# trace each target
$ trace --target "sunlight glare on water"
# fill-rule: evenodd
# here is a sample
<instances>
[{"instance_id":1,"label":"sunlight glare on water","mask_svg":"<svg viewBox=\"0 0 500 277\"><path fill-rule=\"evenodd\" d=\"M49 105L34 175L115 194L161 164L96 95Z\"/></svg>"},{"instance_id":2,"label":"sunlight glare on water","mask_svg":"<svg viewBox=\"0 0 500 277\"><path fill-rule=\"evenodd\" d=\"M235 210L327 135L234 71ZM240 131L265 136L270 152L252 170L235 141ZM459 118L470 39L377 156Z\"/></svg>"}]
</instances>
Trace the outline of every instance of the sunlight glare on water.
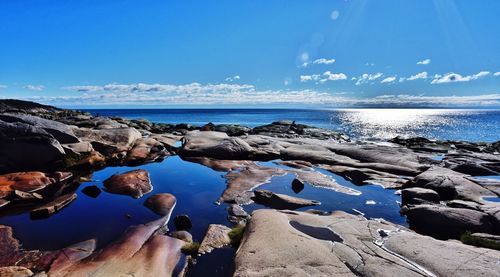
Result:
<instances>
[{"instance_id":1,"label":"sunlight glare on water","mask_svg":"<svg viewBox=\"0 0 500 277\"><path fill-rule=\"evenodd\" d=\"M467 111L459 110L425 109L346 109L341 111L342 124L347 126L353 131L360 134L360 138L366 138L375 137L381 139L390 139L402 134L406 137L423 136L432 137L433 133L443 129L454 128L456 123L452 116L457 115L462 115Z\"/></svg>"}]
</instances>

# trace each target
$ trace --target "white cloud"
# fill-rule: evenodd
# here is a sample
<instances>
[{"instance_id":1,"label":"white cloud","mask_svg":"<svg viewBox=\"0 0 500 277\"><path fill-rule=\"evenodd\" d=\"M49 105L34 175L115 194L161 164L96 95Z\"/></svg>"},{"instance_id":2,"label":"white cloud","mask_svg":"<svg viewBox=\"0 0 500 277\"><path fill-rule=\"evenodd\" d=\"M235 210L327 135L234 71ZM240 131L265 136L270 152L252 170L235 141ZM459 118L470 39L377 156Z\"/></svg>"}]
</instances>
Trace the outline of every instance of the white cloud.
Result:
<instances>
[{"instance_id":1,"label":"white cloud","mask_svg":"<svg viewBox=\"0 0 500 277\"><path fill-rule=\"evenodd\" d=\"M390 76L392 77L388 77L382 80L381 83L393 83L396 79L396 77L394 76Z\"/></svg>"},{"instance_id":2,"label":"white cloud","mask_svg":"<svg viewBox=\"0 0 500 277\"><path fill-rule=\"evenodd\" d=\"M240 80L240 76L238 75L234 75L236 76L228 77L224 80L226 81L231 82L238 80Z\"/></svg>"},{"instance_id":3,"label":"white cloud","mask_svg":"<svg viewBox=\"0 0 500 277\"><path fill-rule=\"evenodd\" d=\"M337 10L335 10L331 12L330 17L333 21L334 20L338 19L338 18L340 14L341 13Z\"/></svg>"},{"instance_id":4,"label":"white cloud","mask_svg":"<svg viewBox=\"0 0 500 277\"><path fill-rule=\"evenodd\" d=\"M0 89L4 89L8 87L5 85L0 84Z\"/></svg>"},{"instance_id":5,"label":"white cloud","mask_svg":"<svg viewBox=\"0 0 500 277\"><path fill-rule=\"evenodd\" d=\"M326 65L333 64L336 60L332 58L333 59L320 58L318 59L313 60L315 61L309 62L307 61L302 64L302 67L306 67L310 65L311 64L322 64Z\"/></svg>"},{"instance_id":6,"label":"white cloud","mask_svg":"<svg viewBox=\"0 0 500 277\"><path fill-rule=\"evenodd\" d=\"M29 84L31 85L27 85L22 88L30 90L35 91L42 91L45 87L42 85L33 85Z\"/></svg>"},{"instance_id":7,"label":"white cloud","mask_svg":"<svg viewBox=\"0 0 500 277\"><path fill-rule=\"evenodd\" d=\"M316 81L319 80L319 79L321 75L317 74L312 74L314 75L301 75L300 78L300 82Z\"/></svg>"},{"instance_id":8,"label":"white cloud","mask_svg":"<svg viewBox=\"0 0 500 277\"><path fill-rule=\"evenodd\" d=\"M343 73L332 73L331 71L327 71L322 74L302 75L300 77L300 81L302 82L315 81L319 81L319 83L324 83L328 81L346 80L347 76Z\"/></svg>"},{"instance_id":9,"label":"white cloud","mask_svg":"<svg viewBox=\"0 0 500 277\"><path fill-rule=\"evenodd\" d=\"M364 73L366 74L363 74L356 79L357 80L356 85L359 85L373 81L383 76L383 73L376 73L370 74Z\"/></svg>"},{"instance_id":10,"label":"white cloud","mask_svg":"<svg viewBox=\"0 0 500 277\"><path fill-rule=\"evenodd\" d=\"M425 60L418 61L417 64L418 65L427 65L431 63L431 59L423 59Z\"/></svg>"},{"instance_id":11,"label":"white cloud","mask_svg":"<svg viewBox=\"0 0 500 277\"><path fill-rule=\"evenodd\" d=\"M492 75L496 76L500 76L500 72L496 72Z\"/></svg>"},{"instance_id":12,"label":"white cloud","mask_svg":"<svg viewBox=\"0 0 500 277\"><path fill-rule=\"evenodd\" d=\"M490 72L486 71L481 71L481 72L471 75L463 76L459 74L453 72L442 75L435 75L434 79L432 80L431 84L439 84L457 82L468 82L470 81L479 79L484 77L490 74Z\"/></svg>"},{"instance_id":13,"label":"white cloud","mask_svg":"<svg viewBox=\"0 0 500 277\"><path fill-rule=\"evenodd\" d=\"M420 73L413 75L405 79L409 81L421 79L427 79L428 77L428 73L426 72L420 72Z\"/></svg>"},{"instance_id":14,"label":"white cloud","mask_svg":"<svg viewBox=\"0 0 500 277\"><path fill-rule=\"evenodd\" d=\"M375 63L373 63L368 62L364 64L366 65L364 66L375 66Z\"/></svg>"},{"instance_id":15,"label":"white cloud","mask_svg":"<svg viewBox=\"0 0 500 277\"><path fill-rule=\"evenodd\" d=\"M194 83L181 85L161 84L112 84L101 86L74 86L65 88L75 90L75 95L65 96L34 96L23 99L57 105L80 105L84 103L95 106L102 105L112 106L127 105L161 106L166 105L199 105L222 104L248 104L257 105L280 104L311 105L347 106L363 105L426 106L480 105L487 106L500 106L500 94L493 94L469 96L432 96L403 94L395 95L383 95L372 98L359 98L346 96L353 94L331 93L311 89L299 90L258 90L253 85L221 84L204 84Z\"/></svg>"}]
</instances>

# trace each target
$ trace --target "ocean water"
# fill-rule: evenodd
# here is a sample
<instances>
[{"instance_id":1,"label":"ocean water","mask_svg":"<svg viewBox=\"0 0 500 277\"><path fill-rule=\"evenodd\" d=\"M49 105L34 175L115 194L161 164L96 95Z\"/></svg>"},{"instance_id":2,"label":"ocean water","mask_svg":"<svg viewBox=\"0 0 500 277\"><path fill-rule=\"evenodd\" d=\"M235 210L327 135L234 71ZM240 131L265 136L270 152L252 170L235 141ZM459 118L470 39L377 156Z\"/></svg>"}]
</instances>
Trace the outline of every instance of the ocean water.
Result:
<instances>
[{"instance_id":1,"label":"ocean water","mask_svg":"<svg viewBox=\"0 0 500 277\"><path fill-rule=\"evenodd\" d=\"M215 124L239 124L251 127L267 124L282 119L294 120L299 123L335 130L342 131L354 139L371 140L386 140L397 136L410 137L420 136L433 139L441 139L491 142L500 140L500 110L456 109L349 109L319 110L281 109L100 109L88 110L94 114L109 116L120 116L133 119L147 119L153 122L164 123L189 123L195 125L201 125L211 122Z\"/></svg>"}]
</instances>

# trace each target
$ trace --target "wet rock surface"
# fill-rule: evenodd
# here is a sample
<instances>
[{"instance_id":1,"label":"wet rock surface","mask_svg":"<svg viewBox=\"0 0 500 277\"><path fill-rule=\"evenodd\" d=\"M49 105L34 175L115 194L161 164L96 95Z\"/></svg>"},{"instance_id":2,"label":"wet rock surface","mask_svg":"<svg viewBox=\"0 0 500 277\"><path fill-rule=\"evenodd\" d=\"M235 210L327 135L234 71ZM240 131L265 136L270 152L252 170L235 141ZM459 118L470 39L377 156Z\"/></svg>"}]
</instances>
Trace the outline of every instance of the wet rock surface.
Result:
<instances>
[{"instance_id":1,"label":"wet rock surface","mask_svg":"<svg viewBox=\"0 0 500 277\"><path fill-rule=\"evenodd\" d=\"M303 207L320 205L321 202L313 200L304 199L290 196L282 194L274 193L268 190L255 190L253 200L257 203L262 204L269 207L277 209L295 209Z\"/></svg>"},{"instance_id":2,"label":"wet rock surface","mask_svg":"<svg viewBox=\"0 0 500 277\"><path fill-rule=\"evenodd\" d=\"M223 225L217 224L210 224L204 238L200 245L198 252L201 254L210 253L214 249L223 247L230 244L231 242L229 235L230 228Z\"/></svg>"},{"instance_id":3,"label":"wet rock surface","mask_svg":"<svg viewBox=\"0 0 500 277\"><path fill-rule=\"evenodd\" d=\"M139 198L148 193L152 191L152 187L148 172L144 170L133 170L120 174L116 174L105 180L103 183L107 191L118 194L123 194L128 195L134 198Z\"/></svg>"}]
</instances>

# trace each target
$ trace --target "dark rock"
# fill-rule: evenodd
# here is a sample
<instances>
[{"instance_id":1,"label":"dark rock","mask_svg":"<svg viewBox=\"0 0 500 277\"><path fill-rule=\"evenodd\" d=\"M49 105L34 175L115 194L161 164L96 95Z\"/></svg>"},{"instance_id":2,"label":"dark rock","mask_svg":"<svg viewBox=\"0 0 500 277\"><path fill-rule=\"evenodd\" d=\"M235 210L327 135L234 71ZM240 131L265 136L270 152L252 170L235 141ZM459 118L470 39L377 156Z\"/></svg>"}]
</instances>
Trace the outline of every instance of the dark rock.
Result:
<instances>
[{"instance_id":1,"label":"dark rock","mask_svg":"<svg viewBox=\"0 0 500 277\"><path fill-rule=\"evenodd\" d=\"M301 192L304 188L304 183L296 178L292 181L292 184L291 182L292 190L296 193L297 193Z\"/></svg>"},{"instance_id":2,"label":"dark rock","mask_svg":"<svg viewBox=\"0 0 500 277\"><path fill-rule=\"evenodd\" d=\"M166 193L161 193L148 197L144 203L144 206L148 207L150 209L158 215L170 217L170 215L172 211L176 204L176 198L172 194Z\"/></svg>"},{"instance_id":3,"label":"dark rock","mask_svg":"<svg viewBox=\"0 0 500 277\"><path fill-rule=\"evenodd\" d=\"M189 230L192 228L192 224L190 219L188 215L179 215L174 218L174 222L176 230L180 231L183 230Z\"/></svg>"},{"instance_id":4,"label":"dark rock","mask_svg":"<svg viewBox=\"0 0 500 277\"><path fill-rule=\"evenodd\" d=\"M17 122L15 123L8 123L0 120L0 172L27 170L54 169L61 166L65 152L59 142L51 135L41 128L24 123Z\"/></svg>"},{"instance_id":5,"label":"dark rock","mask_svg":"<svg viewBox=\"0 0 500 277\"><path fill-rule=\"evenodd\" d=\"M123 194L131 196L134 198L139 198L148 193L152 191L152 187L149 176L148 172L144 170L139 169L130 171L120 174L115 174L108 178L103 183L107 191L118 194Z\"/></svg>"},{"instance_id":6,"label":"dark rock","mask_svg":"<svg viewBox=\"0 0 500 277\"><path fill-rule=\"evenodd\" d=\"M92 186L88 186L82 189L82 193L83 193L88 196L93 198L97 198L100 194L101 193L101 189L98 187L94 185L90 185Z\"/></svg>"},{"instance_id":7,"label":"dark rock","mask_svg":"<svg viewBox=\"0 0 500 277\"><path fill-rule=\"evenodd\" d=\"M202 126L200 129L200 131L215 131L215 125L212 123L211 122L207 123L208 124Z\"/></svg>"}]
</instances>

